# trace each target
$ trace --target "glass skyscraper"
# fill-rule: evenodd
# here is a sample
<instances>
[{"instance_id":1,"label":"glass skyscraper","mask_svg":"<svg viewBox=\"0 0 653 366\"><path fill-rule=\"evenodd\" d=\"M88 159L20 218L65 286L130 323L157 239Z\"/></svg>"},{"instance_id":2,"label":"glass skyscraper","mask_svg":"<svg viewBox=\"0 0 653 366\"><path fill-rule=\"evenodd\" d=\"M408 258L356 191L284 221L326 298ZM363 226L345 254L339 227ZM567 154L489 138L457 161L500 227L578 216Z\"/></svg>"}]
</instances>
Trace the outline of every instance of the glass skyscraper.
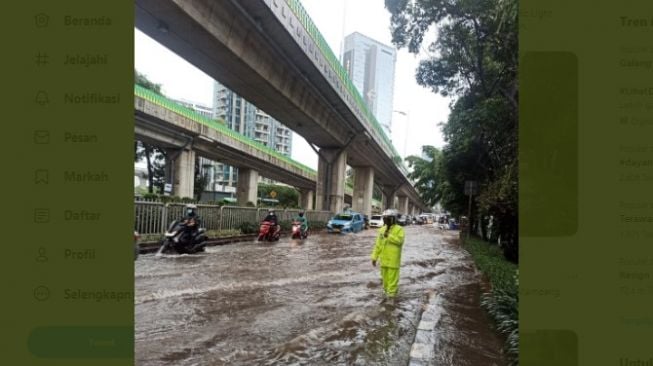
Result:
<instances>
[{"instance_id":1,"label":"glass skyscraper","mask_svg":"<svg viewBox=\"0 0 653 366\"><path fill-rule=\"evenodd\" d=\"M396 49L356 32L345 37L343 56L343 64L355 86L359 91L389 138L391 137L395 65L396 61Z\"/></svg>"}]
</instances>

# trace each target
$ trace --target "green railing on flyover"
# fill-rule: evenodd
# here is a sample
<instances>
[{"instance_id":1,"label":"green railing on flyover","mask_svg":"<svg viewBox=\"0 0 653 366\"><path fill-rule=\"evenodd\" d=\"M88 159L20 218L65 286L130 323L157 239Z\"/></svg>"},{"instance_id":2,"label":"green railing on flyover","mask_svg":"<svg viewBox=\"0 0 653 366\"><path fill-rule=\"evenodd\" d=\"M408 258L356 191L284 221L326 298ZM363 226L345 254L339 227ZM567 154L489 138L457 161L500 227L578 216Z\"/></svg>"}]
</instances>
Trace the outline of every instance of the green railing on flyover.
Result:
<instances>
[{"instance_id":1,"label":"green railing on flyover","mask_svg":"<svg viewBox=\"0 0 653 366\"><path fill-rule=\"evenodd\" d=\"M225 123L220 121L211 119L200 114L191 109L174 102L159 94L141 86L135 84L135 96L145 99L155 104L196 122L207 126L217 131L249 146L285 162L299 169L314 179L317 177L317 172L309 167L291 159L271 148L261 143L228 128Z\"/></svg>"},{"instance_id":2,"label":"green railing on flyover","mask_svg":"<svg viewBox=\"0 0 653 366\"><path fill-rule=\"evenodd\" d=\"M346 71L333 52L311 19L299 0L285 0L290 8L300 21L307 32L316 44L327 61L335 73L343 83L350 94L367 119L383 139L385 143L391 150L394 155L390 158L394 159L399 155L374 116L370 111L359 92L349 77ZM408 174L403 162L398 163L395 161L404 174Z\"/></svg>"}]
</instances>

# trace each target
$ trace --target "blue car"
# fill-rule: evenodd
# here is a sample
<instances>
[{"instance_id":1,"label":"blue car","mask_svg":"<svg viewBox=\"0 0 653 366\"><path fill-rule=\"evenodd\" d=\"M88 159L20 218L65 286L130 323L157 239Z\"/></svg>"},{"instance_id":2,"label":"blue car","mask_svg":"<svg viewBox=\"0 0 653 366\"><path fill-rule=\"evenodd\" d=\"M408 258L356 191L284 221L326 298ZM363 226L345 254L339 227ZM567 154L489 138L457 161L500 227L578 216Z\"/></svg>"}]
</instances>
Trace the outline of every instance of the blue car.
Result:
<instances>
[{"instance_id":1,"label":"blue car","mask_svg":"<svg viewBox=\"0 0 653 366\"><path fill-rule=\"evenodd\" d=\"M359 232L363 230L364 226L364 219L362 214L356 212L348 211L335 215L327 224L327 231L330 233L338 233Z\"/></svg>"}]
</instances>

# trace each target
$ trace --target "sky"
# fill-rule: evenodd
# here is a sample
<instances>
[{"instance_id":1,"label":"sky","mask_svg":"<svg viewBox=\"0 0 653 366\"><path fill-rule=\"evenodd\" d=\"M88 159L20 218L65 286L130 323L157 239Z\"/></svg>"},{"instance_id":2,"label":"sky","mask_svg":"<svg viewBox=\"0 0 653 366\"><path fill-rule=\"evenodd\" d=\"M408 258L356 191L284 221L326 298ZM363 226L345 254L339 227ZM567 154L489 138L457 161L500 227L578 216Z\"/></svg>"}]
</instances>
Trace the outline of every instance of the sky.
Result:
<instances>
[{"instance_id":1,"label":"sky","mask_svg":"<svg viewBox=\"0 0 653 366\"><path fill-rule=\"evenodd\" d=\"M391 139L400 156L421 155L421 146L426 145L442 147L444 143L438 123L446 121L449 113L449 99L444 98L417 84L414 75L420 60L429 56L424 51L419 55L410 54L406 49L400 49L397 53L393 110L392 133ZM354 32L359 32L384 44L391 45L390 22L390 15L384 7L384 0L302 0L302 4L336 55L340 55L342 37ZM207 105L212 107L213 79L158 43L139 31L135 29L135 68L156 83L162 84L162 91L166 96L177 99L184 99ZM317 170L317 156L305 140L293 132L292 158ZM424 48L436 35L432 32L425 37Z\"/></svg>"}]
</instances>

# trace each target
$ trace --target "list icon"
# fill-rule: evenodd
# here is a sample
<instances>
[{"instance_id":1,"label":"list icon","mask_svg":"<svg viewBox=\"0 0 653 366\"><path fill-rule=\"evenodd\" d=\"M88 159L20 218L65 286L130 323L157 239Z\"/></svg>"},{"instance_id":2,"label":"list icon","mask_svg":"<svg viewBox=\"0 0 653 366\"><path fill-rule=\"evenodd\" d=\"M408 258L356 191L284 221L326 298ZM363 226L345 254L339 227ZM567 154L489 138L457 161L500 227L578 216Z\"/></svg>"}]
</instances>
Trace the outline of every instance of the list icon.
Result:
<instances>
[{"instance_id":1,"label":"list icon","mask_svg":"<svg viewBox=\"0 0 653 366\"><path fill-rule=\"evenodd\" d=\"M49 223L50 221L50 210L46 208L36 208L34 211L34 223L40 223L38 224L45 223Z\"/></svg>"}]
</instances>

